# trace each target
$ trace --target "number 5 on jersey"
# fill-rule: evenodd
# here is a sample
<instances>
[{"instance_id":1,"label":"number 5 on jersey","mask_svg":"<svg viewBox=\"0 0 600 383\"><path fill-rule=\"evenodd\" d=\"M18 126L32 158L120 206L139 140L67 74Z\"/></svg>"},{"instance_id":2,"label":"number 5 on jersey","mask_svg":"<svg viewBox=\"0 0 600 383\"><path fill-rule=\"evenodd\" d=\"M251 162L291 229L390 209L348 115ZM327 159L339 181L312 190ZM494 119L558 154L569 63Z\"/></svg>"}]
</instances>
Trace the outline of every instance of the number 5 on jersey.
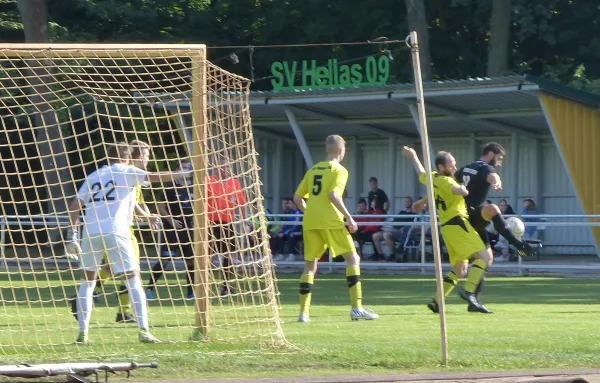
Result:
<instances>
[{"instance_id":1,"label":"number 5 on jersey","mask_svg":"<svg viewBox=\"0 0 600 383\"><path fill-rule=\"evenodd\" d=\"M323 175L315 175L313 179L313 184L312 193L314 196L318 196L321 193L322 189L322 181Z\"/></svg>"}]
</instances>

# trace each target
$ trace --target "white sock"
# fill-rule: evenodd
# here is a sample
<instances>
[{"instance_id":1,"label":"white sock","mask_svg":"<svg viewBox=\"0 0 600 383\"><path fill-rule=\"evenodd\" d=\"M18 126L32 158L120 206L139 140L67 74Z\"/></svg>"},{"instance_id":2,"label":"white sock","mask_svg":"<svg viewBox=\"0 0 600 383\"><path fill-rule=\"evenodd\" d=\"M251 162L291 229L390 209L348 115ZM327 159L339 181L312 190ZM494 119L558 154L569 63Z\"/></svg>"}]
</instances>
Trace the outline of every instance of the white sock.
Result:
<instances>
[{"instance_id":1,"label":"white sock","mask_svg":"<svg viewBox=\"0 0 600 383\"><path fill-rule=\"evenodd\" d=\"M136 315L138 323L139 328L145 330L149 330L148 318L148 314L146 296L144 292L140 276L136 274L136 276L130 278L126 278L125 281L129 294L133 310Z\"/></svg>"},{"instance_id":2,"label":"white sock","mask_svg":"<svg viewBox=\"0 0 600 383\"><path fill-rule=\"evenodd\" d=\"M96 280L91 281L81 280L80 287L78 291L77 300L77 316L79 324L79 328L80 332L87 333L89 328L89 324L91 316L91 312L93 307L93 299L92 295L96 284Z\"/></svg>"}]
</instances>

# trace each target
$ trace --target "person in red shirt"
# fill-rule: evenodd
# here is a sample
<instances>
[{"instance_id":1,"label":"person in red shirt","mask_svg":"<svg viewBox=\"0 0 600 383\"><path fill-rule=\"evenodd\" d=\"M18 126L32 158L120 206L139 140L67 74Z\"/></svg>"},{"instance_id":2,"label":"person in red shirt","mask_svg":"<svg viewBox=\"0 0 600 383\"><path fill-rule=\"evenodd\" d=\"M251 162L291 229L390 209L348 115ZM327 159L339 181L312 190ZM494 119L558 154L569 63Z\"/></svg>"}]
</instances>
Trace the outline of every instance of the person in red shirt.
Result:
<instances>
[{"instance_id":1,"label":"person in red shirt","mask_svg":"<svg viewBox=\"0 0 600 383\"><path fill-rule=\"evenodd\" d=\"M247 227L246 218L247 220L246 201L242 186L238 179L232 177L231 172L230 165L227 160L221 160L219 163L215 172L207 178L207 215L210 222L212 234L211 240L215 242L211 248L216 250L219 255L223 256L222 265L224 282L221 291L221 295L228 295L230 291L229 281L233 278L233 254L236 250L235 248L236 224L241 218L244 231Z\"/></svg>"},{"instance_id":2,"label":"person in red shirt","mask_svg":"<svg viewBox=\"0 0 600 383\"><path fill-rule=\"evenodd\" d=\"M359 242L373 242L373 235L381 231L381 225L371 225L367 226L359 226L359 230L354 235L354 239ZM385 215L385 210L376 207L377 202L375 198L371 203L371 208L367 208L367 203L365 199L361 198L358 204L358 208L356 212L357 215ZM383 222L384 218L356 218L355 222ZM374 245L375 256L373 257L377 260L382 259L382 255L378 253L377 249Z\"/></svg>"}]
</instances>

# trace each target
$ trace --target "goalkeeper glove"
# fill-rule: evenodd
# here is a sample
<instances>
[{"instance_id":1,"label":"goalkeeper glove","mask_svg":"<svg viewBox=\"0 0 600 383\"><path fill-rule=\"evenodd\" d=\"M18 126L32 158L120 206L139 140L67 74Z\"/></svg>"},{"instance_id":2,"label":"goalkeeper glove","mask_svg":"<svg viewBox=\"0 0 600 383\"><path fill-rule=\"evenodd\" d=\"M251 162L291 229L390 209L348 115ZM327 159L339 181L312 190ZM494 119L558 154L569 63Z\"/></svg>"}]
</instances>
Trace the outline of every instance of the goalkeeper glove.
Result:
<instances>
[{"instance_id":1,"label":"goalkeeper glove","mask_svg":"<svg viewBox=\"0 0 600 383\"><path fill-rule=\"evenodd\" d=\"M76 229L72 229L67 236L67 240L65 246L65 254L68 259L77 260L79 259L79 256L82 252L81 246L80 246L78 237L78 233Z\"/></svg>"}]
</instances>

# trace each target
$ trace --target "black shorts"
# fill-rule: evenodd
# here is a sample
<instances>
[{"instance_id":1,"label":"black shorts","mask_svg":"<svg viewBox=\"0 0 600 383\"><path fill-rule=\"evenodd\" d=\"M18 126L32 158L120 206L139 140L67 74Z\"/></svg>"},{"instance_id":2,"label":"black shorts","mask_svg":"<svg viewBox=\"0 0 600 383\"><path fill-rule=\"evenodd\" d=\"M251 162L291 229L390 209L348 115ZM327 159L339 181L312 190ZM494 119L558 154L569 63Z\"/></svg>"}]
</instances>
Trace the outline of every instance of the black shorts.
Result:
<instances>
[{"instance_id":1,"label":"black shorts","mask_svg":"<svg viewBox=\"0 0 600 383\"><path fill-rule=\"evenodd\" d=\"M190 230L181 230L167 229L163 231L160 251L160 255L166 257L173 257L180 253L184 257L188 258L194 256L194 252L192 240L193 236L193 232Z\"/></svg>"},{"instance_id":2,"label":"black shorts","mask_svg":"<svg viewBox=\"0 0 600 383\"><path fill-rule=\"evenodd\" d=\"M486 247L490 248L491 244L488 231L486 229L489 224L489 221L487 221L483 218L482 213L483 206L479 206L477 207L468 207L469 219L471 226L475 229L486 246Z\"/></svg>"},{"instance_id":3,"label":"black shorts","mask_svg":"<svg viewBox=\"0 0 600 383\"><path fill-rule=\"evenodd\" d=\"M224 255L229 255L233 252L235 252L235 231L234 224L230 223L215 223L212 229L211 251L212 253L216 253Z\"/></svg>"}]
</instances>

